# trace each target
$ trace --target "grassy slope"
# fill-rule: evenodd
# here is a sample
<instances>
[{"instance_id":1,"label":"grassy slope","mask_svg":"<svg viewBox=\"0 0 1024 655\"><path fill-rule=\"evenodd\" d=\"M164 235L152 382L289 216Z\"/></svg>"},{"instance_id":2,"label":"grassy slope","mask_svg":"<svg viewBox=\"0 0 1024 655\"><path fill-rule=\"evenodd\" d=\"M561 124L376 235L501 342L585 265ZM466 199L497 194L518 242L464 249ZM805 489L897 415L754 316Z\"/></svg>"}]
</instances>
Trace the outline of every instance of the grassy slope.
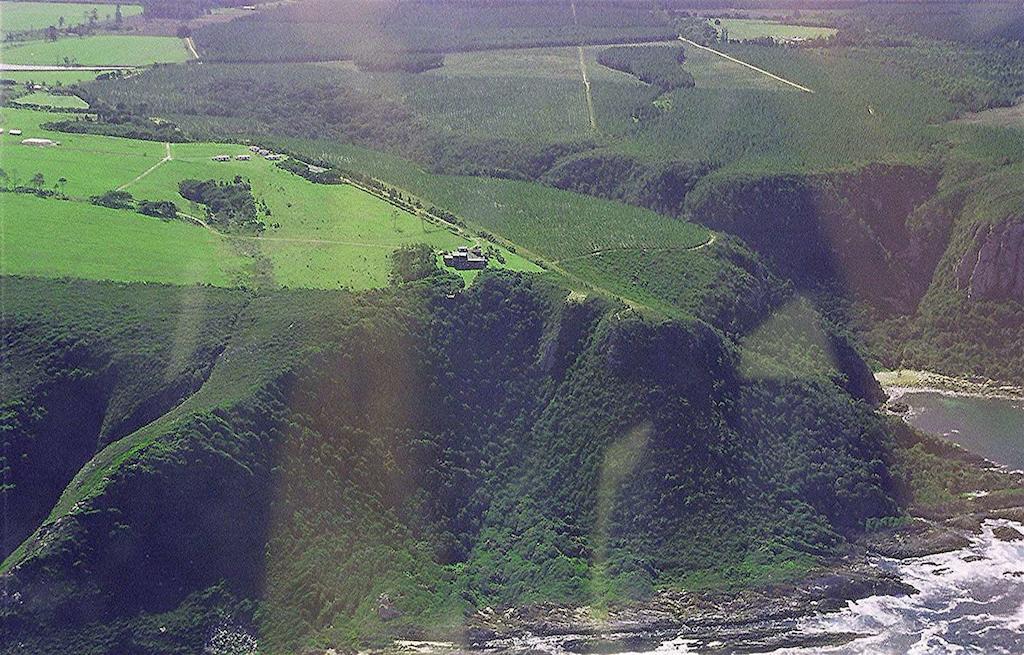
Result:
<instances>
[{"instance_id":1,"label":"grassy slope","mask_svg":"<svg viewBox=\"0 0 1024 655\"><path fill-rule=\"evenodd\" d=\"M69 27L89 22L86 14L95 9L101 21L106 19L108 14L113 21L116 6L111 4L54 3L49 2L0 2L0 11L3 15L2 30L8 32L44 29L50 25L57 26L60 17L64 17L64 26ZM142 13L142 6L125 4L121 6L122 16L127 17Z\"/></svg>"},{"instance_id":2,"label":"grassy slope","mask_svg":"<svg viewBox=\"0 0 1024 655\"><path fill-rule=\"evenodd\" d=\"M173 37L104 35L60 39L54 42L36 41L5 48L4 54L5 64L61 65L66 56L79 65L90 66L140 66L158 63L174 63L188 61L190 57L183 40Z\"/></svg>"},{"instance_id":3,"label":"grassy slope","mask_svg":"<svg viewBox=\"0 0 1024 655\"><path fill-rule=\"evenodd\" d=\"M223 238L182 222L169 222L128 211L18 194L5 193L0 198L4 228L3 274L34 275L49 277L79 277L98 280L141 281L180 284L209 284L219 286L235 286L243 277L247 261L234 251Z\"/></svg>"},{"instance_id":4,"label":"grassy slope","mask_svg":"<svg viewBox=\"0 0 1024 655\"><path fill-rule=\"evenodd\" d=\"M692 247L706 241L711 234L700 226L667 218L647 210L521 181L474 177L441 175L426 172L408 161L352 146L337 145L323 154L342 165L364 170L407 190L519 245L553 260L590 254L602 248L637 248L667 246ZM327 144L293 142L297 148L322 147Z\"/></svg>"}]
</instances>

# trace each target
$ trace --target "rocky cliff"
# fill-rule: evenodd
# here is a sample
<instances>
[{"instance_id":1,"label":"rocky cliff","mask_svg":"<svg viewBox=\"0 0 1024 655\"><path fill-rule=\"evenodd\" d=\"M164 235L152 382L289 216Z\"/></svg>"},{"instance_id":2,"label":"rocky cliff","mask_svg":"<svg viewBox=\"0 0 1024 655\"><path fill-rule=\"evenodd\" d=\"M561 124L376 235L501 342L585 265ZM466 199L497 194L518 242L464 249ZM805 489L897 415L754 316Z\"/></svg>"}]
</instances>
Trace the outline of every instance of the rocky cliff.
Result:
<instances>
[{"instance_id":1,"label":"rocky cliff","mask_svg":"<svg viewBox=\"0 0 1024 655\"><path fill-rule=\"evenodd\" d=\"M971 245L959 262L956 269L958 288L966 290L970 300L1014 300L1024 302L1024 217L996 223L979 225L974 228Z\"/></svg>"}]
</instances>

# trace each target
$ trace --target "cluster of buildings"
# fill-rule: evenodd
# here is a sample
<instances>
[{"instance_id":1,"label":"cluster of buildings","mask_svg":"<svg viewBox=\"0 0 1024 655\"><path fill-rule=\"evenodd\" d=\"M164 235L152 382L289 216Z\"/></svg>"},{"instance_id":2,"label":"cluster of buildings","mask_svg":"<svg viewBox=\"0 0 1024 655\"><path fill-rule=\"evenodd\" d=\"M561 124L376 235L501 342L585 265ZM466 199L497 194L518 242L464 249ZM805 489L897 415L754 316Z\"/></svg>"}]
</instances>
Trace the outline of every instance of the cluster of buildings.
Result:
<instances>
[{"instance_id":1,"label":"cluster of buildings","mask_svg":"<svg viewBox=\"0 0 1024 655\"><path fill-rule=\"evenodd\" d=\"M472 247L462 246L457 249L444 254L443 259L445 265L458 270L484 269L487 264L487 258L479 246Z\"/></svg>"},{"instance_id":2,"label":"cluster of buildings","mask_svg":"<svg viewBox=\"0 0 1024 655\"><path fill-rule=\"evenodd\" d=\"M285 157L283 155L274 153L266 149L254 145L249 147L250 151L261 156L270 161L275 161L283 159Z\"/></svg>"},{"instance_id":3,"label":"cluster of buildings","mask_svg":"<svg viewBox=\"0 0 1024 655\"><path fill-rule=\"evenodd\" d=\"M250 146L249 149L252 153L257 154L271 161L276 161L284 159L284 156L256 146ZM249 161L253 155L247 154L240 154L233 157L227 154L219 154L210 158L214 161L223 162L231 161L233 159L239 161Z\"/></svg>"},{"instance_id":4,"label":"cluster of buildings","mask_svg":"<svg viewBox=\"0 0 1024 655\"><path fill-rule=\"evenodd\" d=\"M25 138L20 141L21 145L32 146L55 146L59 145L59 142L47 138L29 137L30 138ZM10 129L6 131L8 135L16 137L22 136L23 132L19 129ZM4 134L4 129L0 129L0 135Z\"/></svg>"}]
</instances>

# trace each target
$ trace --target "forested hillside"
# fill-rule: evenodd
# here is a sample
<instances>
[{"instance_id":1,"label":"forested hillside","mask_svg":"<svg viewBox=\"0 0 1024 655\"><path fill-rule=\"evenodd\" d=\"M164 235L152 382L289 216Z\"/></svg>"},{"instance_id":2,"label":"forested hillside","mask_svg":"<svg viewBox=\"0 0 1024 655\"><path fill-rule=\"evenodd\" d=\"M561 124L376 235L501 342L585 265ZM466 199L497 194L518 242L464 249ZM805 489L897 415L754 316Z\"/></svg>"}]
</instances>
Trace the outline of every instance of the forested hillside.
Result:
<instances>
[{"instance_id":1,"label":"forested hillside","mask_svg":"<svg viewBox=\"0 0 1024 655\"><path fill-rule=\"evenodd\" d=\"M209 316L239 312L226 334L224 351L204 357L211 370L184 404L106 447L97 427L109 418L103 411L83 440L96 439L96 456L77 474L41 528L4 562L3 630L41 648L101 652L112 643L149 652L194 652L217 620L258 637L266 652L288 652L313 639L338 646L430 625L435 633L458 629L466 608L540 601L600 603L649 594L656 585L690 585L707 575L745 584L798 573L864 529L866 519L897 514L903 493L891 470L893 445L882 420L839 387L857 376L858 358L843 349L807 350L809 359L776 378L771 343L756 336L741 345L700 321L647 321L601 301L567 301L565 290L524 275L488 275L453 300L450 279L434 277L373 294L292 291L260 294L239 307L230 292L205 293ZM96 296L134 311L162 294L171 301L181 289L79 283L82 296L62 298L69 341L88 338L87 307ZM64 283L10 280L7 288L25 291L12 320L45 313ZM43 386L78 369L90 376L104 370L99 362L57 360L36 378ZM48 473L53 462L32 458L7 462L20 477ZM27 349L62 351L34 332L20 335ZM388 594L396 617L384 623L377 597ZM34 396L43 416L61 411L51 398ZM181 325L163 320L158 339L178 334ZM155 412L170 409L140 391L139 399ZM42 423L34 438L46 440L59 425ZM772 339L804 338L777 329Z\"/></svg>"}]
</instances>

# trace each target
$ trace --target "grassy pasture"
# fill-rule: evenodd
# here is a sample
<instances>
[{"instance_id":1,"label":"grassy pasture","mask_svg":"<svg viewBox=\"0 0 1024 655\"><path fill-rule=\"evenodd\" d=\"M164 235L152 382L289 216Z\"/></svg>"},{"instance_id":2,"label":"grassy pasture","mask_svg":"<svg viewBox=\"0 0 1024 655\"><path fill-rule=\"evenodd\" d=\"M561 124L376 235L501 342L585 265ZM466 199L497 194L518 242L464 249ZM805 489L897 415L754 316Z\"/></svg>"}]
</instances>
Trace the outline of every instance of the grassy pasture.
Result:
<instances>
[{"instance_id":1,"label":"grassy pasture","mask_svg":"<svg viewBox=\"0 0 1024 655\"><path fill-rule=\"evenodd\" d=\"M171 159L164 162L167 151L165 144L101 136L65 134L43 130L37 126L55 116L45 112L4 108L0 113L5 126L23 128L23 137L0 136L13 146L5 149L4 170L14 180L25 185L36 172L44 174L46 188L54 187L62 176L67 182L58 187L69 196L82 200L121 187L138 199L174 201L183 212L202 218L205 208L185 201L178 193L178 183L185 178L230 180L238 175L250 181L255 198L266 203L271 213L262 219L268 226L261 238L234 236L223 238L247 258L258 257L271 265L272 278L277 284L296 287L335 288L345 286L361 290L386 285L391 268L390 252L403 245L423 242L441 250L469 244L469 239L429 222L422 221L369 194L347 185L316 185L279 168L258 156L249 161L211 162L212 155L249 153L245 147L237 144L190 143L170 145ZM52 148L33 148L16 145L16 140L28 136L46 136L62 143ZM522 270L541 270L523 258L505 251L506 267ZM55 214L64 215L93 205L48 200L63 208ZM89 279L105 270L90 264L82 267L80 275ZM182 228L221 239L196 225L177 223ZM59 256L74 271L75 257ZM246 281L242 273L230 279L232 284ZM22 208L10 204L10 211L16 215ZM11 193L0 199L6 209ZM165 277L151 281L173 281ZM227 283L219 277L215 283Z\"/></svg>"},{"instance_id":2,"label":"grassy pasture","mask_svg":"<svg viewBox=\"0 0 1024 655\"><path fill-rule=\"evenodd\" d=\"M95 9L101 21L114 20L116 4L96 4L41 2L0 2L0 31L5 33L32 30L39 30L58 25L60 17L64 18L64 26L68 27L88 23L88 14ZM143 13L141 5L121 4L121 14L125 18Z\"/></svg>"},{"instance_id":3,"label":"grassy pasture","mask_svg":"<svg viewBox=\"0 0 1024 655\"><path fill-rule=\"evenodd\" d=\"M50 86L67 85L95 79L101 73L97 71L78 70L56 71L39 71L23 70L19 71L5 70L0 72L0 79L13 80L18 83L40 84Z\"/></svg>"},{"instance_id":4,"label":"grassy pasture","mask_svg":"<svg viewBox=\"0 0 1024 655\"><path fill-rule=\"evenodd\" d=\"M126 190L141 198L172 200L191 215L202 216L203 209L184 200L177 193L177 183L184 178L231 180L237 174L248 180L257 199L266 202L272 215L262 220L269 226L258 243L261 253L272 261L275 281L280 285L291 286L370 288L385 285L390 271L390 252L401 246L414 243L426 243L438 249L451 249L470 242L444 228L418 219L369 194L347 185L316 185L282 170L259 158L248 161L214 162L209 159L216 154L239 154L246 151L243 146L220 144L172 144L172 159L143 178L127 186ZM505 253L508 266L518 270L540 270L529 262L510 253Z\"/></svg>"},{"instance_id":5,"label":"grassy pasture","mask_svg":"<svg viewBox=\"0 0 1024 655\"><path fill-rule=\"evenodd\" d=\"M58 95L42 92L33 92L14 100L15 104L23 104L43 106L58 108L83 109L88 107L87 103L79 97L71 95Z\"/></svg>"},{"instance_id":6,"label":"grassy pasture","mask_svg":"<svg viewBox=\"0 0 1024 655\"><path fill-rule=\"evenodd\" d=\"M49 187L62 178L68 180L63 190L69 196L82 198L112 190L134 178L163 158L166 149L162 143L89 135L67 134L42 129L39 124L54 120L67 119L67 114L56 114L26 109L1 108L0 113L0 127L6 129L22 129L22 137L13 137L5 133L0 139L4 146L3 168L8 175L24 183L37 172L43 173ZM58 147L42 149L17 145L25 137L44 137L60 142Z\"/></svg>"},{"instance_id":7,"label":"grassy pasture","mask_svg":"<svg viewBox=\"0 0 1024 655\"><path fill-rule=\"evenodd\" d=\"M723 29L727 29L730 40L744 40L768 37L778 40L811 39L821 37L830 37L838 31L834 28L788 24L757 19L740 19L725 18L720 19L721 25L714 25L720 35Z\"/></svg>"},{"instance_id":8,"label":"grassy pasture","mask_svg":"<svg viewBox=\"0 0 1024 655\"><path fill-rule=\"evenodd\" d=\"M81 66L141 66L159 63L176 63L188 61L190 57L183 40L174 37L150 36L94 35L79 38L75 37L63 38L53 42L35 41L4 48L4 63L24 65L62 65L65 57Z\"/></svg>"},{"instance_id":9,"label":"grassy pasture","mask_svg":"<svg viewBox=\"0 0 1024 655\"><path fill-rule=\"evenodd\" d=\"M84 203L38 198L30 195L5 193L0 198L4 237L3 273L49 277L73 277L130 282L141 281L181 284L203 283L219 286L229 286L239 283L247 262L220 237L181 222L169 222L123 210L115 210Z\"/></svg>"}]
</instances>

